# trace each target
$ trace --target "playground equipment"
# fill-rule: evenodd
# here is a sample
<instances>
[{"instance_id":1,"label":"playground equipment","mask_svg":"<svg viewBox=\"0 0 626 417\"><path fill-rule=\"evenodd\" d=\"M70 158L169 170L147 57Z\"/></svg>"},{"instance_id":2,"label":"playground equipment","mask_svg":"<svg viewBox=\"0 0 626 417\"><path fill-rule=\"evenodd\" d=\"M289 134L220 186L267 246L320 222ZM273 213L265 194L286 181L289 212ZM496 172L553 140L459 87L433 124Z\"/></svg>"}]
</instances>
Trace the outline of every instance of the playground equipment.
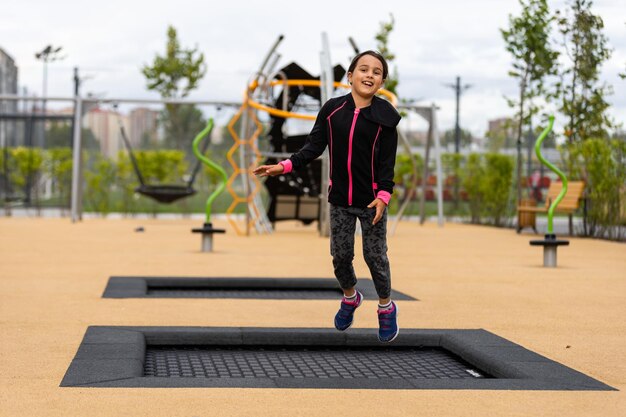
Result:
<instances>
[{"instance_id":1,"label":"playground equipment","mask_svg":"<svg viewBox=\"0 0 626 417\"><path fill-rule=\"evenodd\" d=\"M153 199L161 203L170 203L193 195L197 192L193 187L194 182L201 165L201 160L197 161L188 180L183 184L147 184L142 174L131 144L128 138L119 114L117 119L122 139L130 158L133 169L140 184L135 190L138 193ZM206 151L208 140L202 152ZM114 108L118 107L114 104Z\"/></svg>"},{"instance_id":2,"label":"playground equipment","mask_svg":"<svg viewBox=\"0 0 626 417\"><path fill-rule=\"evenodd\" d=\"M567 192L568 186L568 179L560 170L544 158L541 152L541 145L543 141L552 129L554 122L554 116L550 116L548 125L539 136L535 143L535 151L539 160L551 170L558 175L562 182L562 189L558 196L550 205L548 212L548 219L547 232L543 240L534 240L530 241L530 245L535 246L543 246L544 263L544 267L557 267L557 248L562 245L567 246L570 242L566 240L558 240L553 231L553 217L554 211Z\"/></svg>"},{"instance_id":3,"label":"playground equipment","mask_svg":"<svg viewBox=\"0 0 626 417\"><path fill-rule=\"evenodd\" d=\"M202 233L202 252L212 252L213 248L213 234L218 233L225 233L224 229L213 228L211 221L212 204L216 197L223 192L226 186L227 179L227 175L223 168L206 157L199 149L199 144L205 136L209 135L213 127L213 119L209 119L206 127L194 138L192 145L193 152L200 162L204 163L206 166L220 174L222 181L207 199L205 207L205 221L202 228L197 228L191 229L193 233Z\"/></svg>"},{"instance_id":4,"label":"playground equipment","mask_svg":"<svg viewBox=\"0 0 626 417\"><path fill-rule=\"evenodd\" d=\"M228 153L228 159L234 170L227 187L234 201L227 211L228 220L239 235L245 233L231 217L235 207L242 202L247 204L245 234L254 225L259 232L272 231L272 224L279 220L296 219L306 224L320 219L320 235L325 236L323 204L326 200L328 168L324 166L328 158L327 153L304 170L274 177L267 177L264 184L269 193L270 199L267 212L259 197L260 183L249 168L258 164L264 156L266 164L273 164L288 157L303 145L307 135L284 136L283 127L287 119L315 120L319 104L325 102L336 89L350 89L349 85L340 82L346 71L338 65L331 69L328 49L322 51L322 74L315 78L294 62L277 71L273 71L279 56L274 51L283 39L281 35L273 46L253 80L248 85L242 106L228 126L235 143ZM397 96L382 88L378 93L384 96L396 107L415 112L427 120L429 127L427 153L434 141L436 156L438 174L441 170L439 144L436 128L436 106L397 105ZM255 111L267 113L271 120L267 135L271 148L270 152L261 152L258 147L258 141L262 128ZM393 231L412 196L418 180L418 174L414 166L410 191L402 202ZM439 205L439 224L443 225L441 181L442 175L438 175ZM243 177L244 195L240 194L231 186L238 177ZM411 148L406 136L399 131L399 138L406 152L411 153ZM317 102L315 112L305 113L296 108L307 108L313 101ZM234 125L239 121L240 133L235 132ZM238 163L232 156L238 151L240 157ZM421 210L423 223L425 215L422 201ZM274 89L282 87L278 94L274 94ZM351 39L353 49L358 50Z\"/></svg>"},{"instance_id":5,"label":"playground equipment","mask_svg":"<svg viewBox=\"0 0 626 417\"><path fill-rule=\"evenodd\" d=\"M333 83L329 90L342 85L338 82L345 73L345 69L338 65L323 72L320 77L314 77L296 63L292 62L279 70L275 70L280 55L274 52L284 37L280 35L265 58L259 70L247 86L243 104L228 126L235 143L226 156L234 170L227 186L234 203L227 209L227 218L238 234L249 234L251 227L255 227L258 233L271 232L276 221L294 219L309 223L320 218L323 212L323 196L325 192L324 158L314 162L302 172L292 173L269 179L264 183L269 195L269 203L267 211L259 195L261 184L250 168L257 165L265 158L265 163L274 163L289 156L303 145L307 135L286 136L282 131L287 119L314 120L320 105L328 98L324 96L325 84ZM265 137L271 150L262 152L258 148L259 137L263 129L256 114L258 110L270 116L269 128ZM245 232L232 215L236 207L242 203L246 204ZM243 189L234 189L233 184L238 177L242 179ZM239 123L239 132L235 132L234 125ZM307 114L302 109L314 110ZM236 152L239 157L237 161L234 157Z\"/></svg>"}]
</instances>

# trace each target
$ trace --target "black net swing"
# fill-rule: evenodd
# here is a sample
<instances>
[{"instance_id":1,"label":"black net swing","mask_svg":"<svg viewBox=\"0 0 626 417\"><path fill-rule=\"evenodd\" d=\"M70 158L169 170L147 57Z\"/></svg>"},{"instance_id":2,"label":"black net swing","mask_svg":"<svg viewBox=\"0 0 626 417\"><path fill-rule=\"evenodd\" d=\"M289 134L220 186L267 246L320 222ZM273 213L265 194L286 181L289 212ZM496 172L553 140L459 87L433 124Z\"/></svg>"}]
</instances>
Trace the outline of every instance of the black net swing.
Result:
<instances>
[{"instance_id":1,"label":"black net swing","mask_svg":"<svg viewBox=\"0 0 626 417\"><path fill-rule=\"evenodd\" d=\"M196 191L193 187L195 179L201 167L201 161L198 159L188 180L183 184L147 184L141 172L131 144L127 136L123 125L118 115L118 122L123 142L127 150L134 170L140 185L135 188L135 192L148 197L160 203L171 203L184 198L194 195ZM210 142L210 136L211 132L209 131L209 138L205 141L202 152L204 154Z\"/></svg>"}]
</instances>

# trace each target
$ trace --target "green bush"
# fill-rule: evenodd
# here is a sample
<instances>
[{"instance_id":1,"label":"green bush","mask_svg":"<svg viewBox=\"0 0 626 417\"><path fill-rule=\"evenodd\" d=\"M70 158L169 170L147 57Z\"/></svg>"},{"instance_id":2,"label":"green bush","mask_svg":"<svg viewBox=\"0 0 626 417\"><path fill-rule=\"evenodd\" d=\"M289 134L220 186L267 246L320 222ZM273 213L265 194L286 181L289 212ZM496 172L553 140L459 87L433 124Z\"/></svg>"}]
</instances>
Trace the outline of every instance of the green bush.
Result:
<instances>
[{"instance_id":1,"label":"green bush","mask_svg":"<svg viewBox=\"0 0 626 417\"><path fill-rule=\"evenodd\" d=\"M90 209L99 213L105 216L112 211L111 187L114 183L116 178L116 171L114 163L111 160L99 154L95 156L92 170L85 170L85 176L86 186L85 193L85 197Z\"/></svg>"},{"instance_id":2,"label":"green bush","mask_svg":"<svg viewBox=\"0 0 626 417\"><path fill-rule=\"evenodd\" d=\"M52 180L53 186L55 191L58 192L60 200L64 206L69 206L71 194L71 182L73 162L72 157L72 149L68 147L58 147L49 149L45 153L44 161L45 171Z\"/></svg>"},{"instance_id":3,"label":"green bush","mask_svg":"<svg viewBox=\"0 0 626 417\"><path fill-rule=\"evenodd\" d=\"M501 226L503 218L506 214L509 191L512 183L513 169L514 164L511 158L507 156L498 154L491 153L484 155L485 163L485 169L483 185L483 202L485 214L491 218L494 225Z\"/></svg>"},{"instance_id":4,"label":"green bush","mask_svg":"<svg viewBox=\"0 0 626 417\"><path fill-rule=\"evenodd\" d=\"M472 223L481 223L481 218L487 217L491 223L497 226L501 226L507 210L508 199L513 177L513 162L510 157L490 152L489 154L470 154L461 176L462 184L468 195L468 204Z\"/></svg>"},{"instance_id":5,"label":"green bush","mask_svg":"<svg viewBox=\"0 0 626 417\"><path fill-rule=\"evenodd\" d=\"M396 158L394 181L403 196L410 190L407 188L412 186L413 165L415 163L418 179L421 177L424 167L424 162L422 156L418 154L411 155L404 153L399 153ZM391 196L397 198L397 194L395 193ZM413 158L413 162L411 161L411 157Z\"/></svg>"},{"instance_id":6,"label":"green bush","mask_svg":"<svg viewBox=\"0 0 626 417\"><path fill-rule=\"evenodd\" d=\"M133 212L136 205L135 202L135 188L140 185L127 152L121 151L117 154L116 167L116 184L121 193L121 199L119 200L117 209L124 214L129 214Z\"/></svg>"},{"instance_id":7,"label":"green bush","mask_svg":"<svg viewBox=\"0 0 626 417\"><path fill-rule=\"evenodd\" d=\"M468 203L471 219L471 223L476 224L480 223L483 210L482 211L483 189L482 183L485 173L485 169L482 163L482 158L480 154L470 154L468 157L466 166L461 177L462 186L463 186L468 195Z\"/></svg>"},{"instance_id":8,"label":"green bush","mask_svg":"<svg viewBox=\"0 0 626 417\"><path fill-rule=\"evenodd\" d=\"M184 181L183 177L188 169L188 163L185 159L185 155L183 151L175 150L156 150L152 151L134 151L139 169L146 183L151 185L158 184L172 184L181 183Z\"/></svg>"},{"instance_id":9,"label":"green bush","mask_svg":"<svg viewBox=\"0 0 626 417\"><path fill-rule=\"evenodd\" d=\"M9 153L8 164L9 180L14 187L24 189L27 200L30 200L32 190L35 192L34 198L35 204L39 208L39 202L38 187L35 186L43 171L43 167L44 155L42 149L38 148L25 147L21 147L10 148Z\"/></svg>"},{"instance_id":10,"label":"green bush","mask_svg":"<svg viewBox=\"0 0 626 417\"><path fill-rule=\"evenodd\" d=\"M621 232L618 226L624 223L624 194L626 186L626 142L617 140L597 139L589 139L568 147L579 171L575 174L586 182L587 211L587 223L589 227L589 232L592 236L605 237L612 239L621 239Z\"/></svg>"},{"instance_id":11,"label":"green bush","mask_svg":"<svg viewBox=\"0 0 626 417\"><path fill-rule=\"evenodd\" d=\"M459 205L461 181L463 166L465 163L465 156L455 153L442 154L442 162L444 177L444 187L446 187L450 193L453 203L451 208L448 213L458 215L462 213L463 211Z\"/></svg>"}]
</instances>

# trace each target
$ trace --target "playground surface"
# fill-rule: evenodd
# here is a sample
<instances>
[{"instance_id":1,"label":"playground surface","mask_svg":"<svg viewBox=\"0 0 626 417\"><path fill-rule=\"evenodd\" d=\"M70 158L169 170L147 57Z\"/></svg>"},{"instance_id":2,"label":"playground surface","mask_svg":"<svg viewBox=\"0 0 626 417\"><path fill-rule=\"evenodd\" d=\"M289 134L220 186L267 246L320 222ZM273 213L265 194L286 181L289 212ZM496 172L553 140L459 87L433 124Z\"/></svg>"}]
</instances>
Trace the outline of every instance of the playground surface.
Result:
<instances>
[{"instance_id":1,"label":"playground surface","mask_svg":"<svg viewBox=\"0 0 626 417\"><path fill-rule=\"evenodd\" d=\"M392 415L403 416L626 416L626 244L570 237L570 246L559 248L557 269L542 268L542 249L529 246L530 234L517 235L513 230L455 224L437 225L403 222L388 242L394 288L420 301L398 301L402 329L484 329L607 384L618 391L415 390L228 388L80 388L59 386L89 326L187 326L331 328L339 300L203 299L105 299L102 295L110 276L269 277L333 277L328 240L318 236L315 225L303 226L294 222L279 223L275 234L238 237L225 221L215 220L215 226L227 228L227 234L215 236L215 253L200 253L200 237L190 232L201 223L194 219L89 219L73 225L68 219L0 218L0 416L118 416L279 416ZM376 335L376 301L368 298L356 314L354 328L369 328ZM357 238L355 268L359 277L368 277ZM141 225L145 232L134 232Z\"/></svg>"}]
</instances>

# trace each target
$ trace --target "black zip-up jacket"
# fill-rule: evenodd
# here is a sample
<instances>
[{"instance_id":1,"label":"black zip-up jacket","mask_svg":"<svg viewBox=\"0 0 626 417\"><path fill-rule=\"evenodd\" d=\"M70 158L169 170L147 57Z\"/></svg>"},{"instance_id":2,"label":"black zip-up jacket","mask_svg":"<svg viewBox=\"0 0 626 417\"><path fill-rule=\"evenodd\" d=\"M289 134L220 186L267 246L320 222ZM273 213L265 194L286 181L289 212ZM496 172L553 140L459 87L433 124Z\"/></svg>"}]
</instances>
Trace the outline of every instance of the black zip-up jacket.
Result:
<instances>
[{"instance_id":1,"label":"black zip-up jacket","mask_svg":"<svg viewBox=\"0 0 626 417\"><path fill-rule=\"evenodd\" d=\"M381 192L392 193L394 185L393 180L397 146L397 133L396 129L401 117L390 103L374 95L370 106L357 110L351 92L343 97L333 98L327 101L320 110L315 123L303 147L289 158L292 168L296 170L303 167L321 155L327 146L329 147L330 163L329 203L342 206L367 207L377 196Z\"/></svg>"}]
</instances>

